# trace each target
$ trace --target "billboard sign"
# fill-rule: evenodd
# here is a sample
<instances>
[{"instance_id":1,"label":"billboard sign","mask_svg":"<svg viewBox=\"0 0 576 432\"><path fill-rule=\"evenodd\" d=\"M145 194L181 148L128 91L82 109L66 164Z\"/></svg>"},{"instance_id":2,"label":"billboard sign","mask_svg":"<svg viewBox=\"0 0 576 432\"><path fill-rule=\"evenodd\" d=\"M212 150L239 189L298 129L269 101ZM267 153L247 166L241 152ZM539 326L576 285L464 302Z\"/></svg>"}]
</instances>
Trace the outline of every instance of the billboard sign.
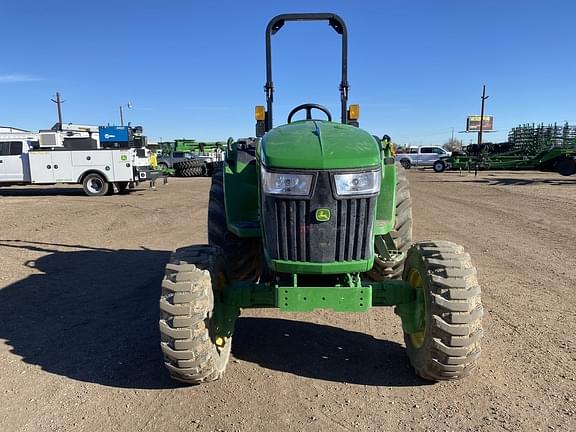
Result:
<instances>
[{"instance_id":1,"label":"billboard sign","mask_svg":"<svg viewBox=\"0 0 576 432\"><path fill-rule=\"evenodd\" d=\"M466 132L480 132L480 127L481 115L471 115L467 117ZM484 115L483 119L483 123L482 130L486 132L487 131L493 131L493 116L489 115Z\"/></svg>"}]
</instances>

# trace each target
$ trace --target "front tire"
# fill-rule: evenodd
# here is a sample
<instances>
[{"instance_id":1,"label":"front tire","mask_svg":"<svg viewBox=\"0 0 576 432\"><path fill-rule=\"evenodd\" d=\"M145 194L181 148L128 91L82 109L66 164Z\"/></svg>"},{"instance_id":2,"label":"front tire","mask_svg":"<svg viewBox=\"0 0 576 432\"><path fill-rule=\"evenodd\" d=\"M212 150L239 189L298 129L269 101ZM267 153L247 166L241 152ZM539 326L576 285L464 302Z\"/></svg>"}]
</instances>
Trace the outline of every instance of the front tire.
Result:
<instances>
[{"instance_id":1,"label":"front tire","mask_svg":"<svg viewBox=\"0 0 576 432\"><path fill-rule=\"evenodd\" d=\"M410 160L408 159L402 159L400 162L401 166L405 169L410 169L412 165Z\"/></svg>"},{"instance_id":2,"label":"front tire","mask_svg":"<svg viewBox=\"0 0 576 432\"><path fill-rule=\"evenodd\" d=\"M409 250L403 274L403 280L409 283L416 291L416 300L413 304L397 306L396 312L403 318L404 335L409 359L417 374L424 379L436 381L460 379L468 375L475 367L480 355L480 341L483 334L481 321L483 313L481 301L481 291L476 278L476 270L471 261L469 254L464 252L463 247L447 241L426 241L417 243Z\"/></svg>"},{"instance_id":3,"label":"front tire","mask_svg":"<svg viewBox=\"0 0 576 432\"><path fill-rule=\"evenodd\" d=\"M84 193L89 196L103 196L108 194L110 187L109 183L105 179L104 177L99 174L95 173L91 173L84 178L82 183L83 187Z\"/></svg>"},{"instance_id":4,"label":"front tire","mask_svg":"<svg viewBox=\"0 0 576 432\"><path fill-rule=\"evenodd\" d=\"M174 253L166 267L165 277L162 283L162 293L160 301L160 316L161 348L163 353L165 366L173 378L184 383L195 384L216 380L222 377L229 359L232 339L215 335L214 326L215 305L227 282L223 253L219 248L208 246L193 246L179 249Z\"/></svg>"}]
</instances>

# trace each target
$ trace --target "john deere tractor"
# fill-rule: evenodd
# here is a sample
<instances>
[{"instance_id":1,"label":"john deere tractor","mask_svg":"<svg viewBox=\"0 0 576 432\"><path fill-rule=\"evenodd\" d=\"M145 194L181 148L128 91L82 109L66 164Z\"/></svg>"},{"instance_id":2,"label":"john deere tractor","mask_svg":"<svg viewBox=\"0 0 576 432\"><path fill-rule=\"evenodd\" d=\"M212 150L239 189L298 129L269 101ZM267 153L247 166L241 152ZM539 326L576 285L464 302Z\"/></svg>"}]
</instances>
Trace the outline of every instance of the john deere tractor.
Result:
<instances>
[{"instance_id":1,"label":"john deere tractor","mask_svg":"<svg viewBox=\"0 0 576 432\"><path fill-rule=\"evenodd\" d=\"M224 373L230 354L235 321L243 308L275 308L288 312L311 312L317 309L328 309L338 312L367 312L371 307L393 306L401 320L408 357L417 374L427 380L446 380L463 378L474 368L480 353L482 306L475 268L463 247L447 241L423 241L412 244L412 211L408 182L402 168L395 165L390 145L358 127L359 106L347 104L349 86L347 79L347 28L339 16L327 13L278 15L270 21L266 30L266 106L256 107L256 139L228 140L225 160L213 173L208 212L208 244L182 248L175 251L166 269L160 302L161 347L166 367L175 380L195 384L219 379ZM298 106L289 113L286 124L274 127L271 39L286 23L293 21L326 21L342 38L342 77L340 85L340 122L335 122L327 107L309 103ZM295 120L295 114L305 112L305 120ZM323 119L314 118L313 111L318 111Z\"/></svg>"}]
</instances>

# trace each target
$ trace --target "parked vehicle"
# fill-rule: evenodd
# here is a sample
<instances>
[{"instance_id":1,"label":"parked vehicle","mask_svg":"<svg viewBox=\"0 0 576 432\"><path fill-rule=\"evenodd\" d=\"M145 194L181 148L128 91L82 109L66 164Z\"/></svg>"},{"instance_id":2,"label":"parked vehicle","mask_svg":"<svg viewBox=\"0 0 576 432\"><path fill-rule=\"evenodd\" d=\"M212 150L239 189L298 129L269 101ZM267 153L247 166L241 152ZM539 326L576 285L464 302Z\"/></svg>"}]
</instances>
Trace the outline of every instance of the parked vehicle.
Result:
<instances>
[{"instance_id":1,"label":"parked vehicle","mask_svg":"<svg viewBox=\"0 0 576 432\"><path fill-rule=\"evenodd\" d=\"M125 190L130 184L148 178L147 171L140 170L134 165L138 158L134 149L127 146L112 148L104 148L100 146L99 135L91 130L73 131L64 129L56 131L42 131L38 133L12 134L0 134L0 186L35 184L56 184L61 183L82 184L84 192L90 196L98 196L117 191Z\"/></svg>"},{"instance_id":2,"label":"parked vehicle","mask_svg":"<svg viewBox=\"0 0 576 432\"><path fill-rule=\"evenodd\" d=\"M409 169L413 166L427 166L436 168L435 164L445 158L449 157L452 154L439 146L422 146L420 147L410 147L406 153L397 153L395 156L395 160L401 164L405 169Z\"/></svg>"},{"instance_id":3,"label":"parked vehicle","mask_svg":"<svg viewBox=\"0 0 576 432\"><path fill-rule=\"evenodd\" d=\"M158 166L160 170L173 169L175 164L179 162L187 161L193 159L194 159L194 154L187 152L171 152L173 153L163 151L160 156L157 157L158 162Z\"/></svg>"},{"instance_id":4,"label":"parked vehicle","mask_svg":"<svg viewBox=\"0 0 576 432\"><path fill-rule=\"evenodd\" d=\"M180 177L195 177L208 175L211 170L211 166L214 162L211 157L198 156L189 152L163 152L163 156L158 157L158 170L165 174Z\"/></svg>"},{"instance_id":5,"label":"parked vehicle","mask_svg":"<svg viewBox=\"0 0 576 432\"><path fill-rule=\"evenodd\" d=\"M222 148L225 143L215 142L206 143L193 140L182 139L171 142L161 143L161 155L158 159L158 168L162 171L182 177L186 177L207 176L212 174L213 167L216 162L222 161L223 153Z\"/></svg>"}]
</instances>

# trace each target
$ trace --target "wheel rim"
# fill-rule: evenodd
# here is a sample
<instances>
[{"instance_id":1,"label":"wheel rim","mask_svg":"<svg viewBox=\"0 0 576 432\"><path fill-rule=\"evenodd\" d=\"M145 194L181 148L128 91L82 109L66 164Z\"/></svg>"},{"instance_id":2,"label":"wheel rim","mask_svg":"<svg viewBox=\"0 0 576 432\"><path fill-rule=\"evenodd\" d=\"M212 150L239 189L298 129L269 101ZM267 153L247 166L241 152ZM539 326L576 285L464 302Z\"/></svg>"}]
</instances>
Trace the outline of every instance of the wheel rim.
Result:
<instances>
[{"instance_id":1,"label":"wheel rim","mask_svg":"<svg viewBox=\"0 0 576 432\"><path fill-rule=\"evenodd\" d=\"M96 194L101 192L104 186L103 182L101 179L97 178L91 178L87 183L87 188L89 192Z\"/></svg>"},{"instance_id":2,"label":"wheel rim","mask_svg":"<svg viewBox=\"0 0 576 432\"><path fill-rule=\"evenodd\" d=\"M426 304L424 298L424 286L425 288L424 280L417 269L411 269L408 275L407 283L416 290L416 306L414 311L415 315L415 321L420 323L419 330L409 335L412 345L416 348L420 348L424 343L426 332L425 320L426 310Z\"/></svg>"}]
</instances>

